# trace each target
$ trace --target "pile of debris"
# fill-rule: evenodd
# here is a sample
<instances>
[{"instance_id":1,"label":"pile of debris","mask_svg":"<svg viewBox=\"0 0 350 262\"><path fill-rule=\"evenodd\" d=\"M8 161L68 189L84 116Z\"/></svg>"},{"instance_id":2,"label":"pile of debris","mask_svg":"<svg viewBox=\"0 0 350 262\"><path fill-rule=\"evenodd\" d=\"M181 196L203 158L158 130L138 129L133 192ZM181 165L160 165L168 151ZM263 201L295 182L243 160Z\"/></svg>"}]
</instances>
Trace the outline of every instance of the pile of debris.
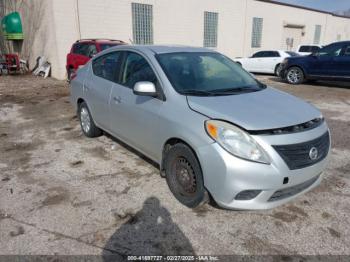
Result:
<instances>
[{"instance_id":1,"label":"pile of debris","mask_svg":"<svg viewBox=\"0 0 350 262\"><path fill-rule=\"evenodd\" d=\"M26 60L20 59L18 55L16 54L6 54L2 56L0 54L0 75L5 74L25 74L29 72L29 68L28 63ZM49 76L50 75L51 65L44 56L41 56L37 58L36 64L32 71L33 75L40 76L45 78Z\"/></svg>"},{"instance_id":2,"label":"pile of debris","mask_svg":"<svg viewBox=\"0 0 350 262\"><path fill-rule=\"evenodd\" d=\"M37 58L37 62L32 72L33 72L33 75L40 76L45 78L49 76L51 68L51 64L48 62L44 56L41 56Z\"/></svg>"},{"instance_id":3,"label":"pile of debris","mask_svg":"<svg viewBox=\"0 0 350 262\"><path fill-rule=\"evenodd\" d=\"M2 56L0 54L0 75L3 74L19 74L17 73L23 74L27 73L29 70L27 61L25 60L20 59L18 55L16 54L6 54Z\"/></svg>"}]
</instances>

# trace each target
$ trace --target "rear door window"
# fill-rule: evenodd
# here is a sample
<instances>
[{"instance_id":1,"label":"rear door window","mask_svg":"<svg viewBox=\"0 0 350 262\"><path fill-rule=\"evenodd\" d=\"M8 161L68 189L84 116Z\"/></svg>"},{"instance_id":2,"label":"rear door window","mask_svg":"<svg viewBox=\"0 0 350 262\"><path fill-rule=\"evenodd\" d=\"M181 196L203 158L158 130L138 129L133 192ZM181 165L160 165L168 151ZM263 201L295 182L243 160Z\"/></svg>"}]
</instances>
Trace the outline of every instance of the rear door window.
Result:
<instances>
[{"instance_id":1,"label":"rear door window","mask_svg":"<svg viewBox=\"0 0 350 262\"><path fill-rule=\"evenodd\" d=\"M93 73L97 76L105 79L111 81L116 82L117 78L119 74L119 64L120 56L121 52L112 52L97 58L93 61L92 65Z\"/></svg>"},{"instance_id":2,"label":"rear door window","mask_svg":"<svg viewBox=\"0 0 350 262\"><path fill-rule=\"evenodd\" d=\"M265 53L265 57L280 57L279 52L275 51L266 51Z\"/></svg>"},{"instance_id":3,"label":"rear door window","mask_svg":"<svg viewBox=\"0 0 350 262\"><path fill-rule=\"evenodd\" d=\"M279 52L275 51L262 51L255 53L253 56L253 58L264 58L275 57L279 57L279 55L280 57Z\"/></svg>"}]
</instances>

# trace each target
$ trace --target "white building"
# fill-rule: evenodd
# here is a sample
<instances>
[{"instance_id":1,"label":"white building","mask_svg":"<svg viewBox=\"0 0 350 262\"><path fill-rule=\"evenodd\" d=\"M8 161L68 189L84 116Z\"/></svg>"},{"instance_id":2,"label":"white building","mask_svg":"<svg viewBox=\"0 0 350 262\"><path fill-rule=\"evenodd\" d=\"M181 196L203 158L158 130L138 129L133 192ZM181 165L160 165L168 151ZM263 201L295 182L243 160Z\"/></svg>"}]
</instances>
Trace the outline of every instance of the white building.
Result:
<instances>
[{"instance_id":1,"label":"white building","mask_svg":"<svg viewBox=\"0 0 350 262\"><path fill-rule=\"evenodd\" d=\"M45 55L52 64L52 76L61 79L66 77L65 65L66 61L66 56L72 45L77 39L93 38L105 38L118 39L137 44L176 44L196 46L204 46L218 50L230 57L245 56L262 49L294 49L300 44L326 44L341 40L350 40L350 18L343 17L326 12L285 4L278 3L268 0L98 0L29 0L19 8L24 26L25 40L18 50L24 58L28 58L32 67L39 55Z\"/></svg>"}]
</instances>

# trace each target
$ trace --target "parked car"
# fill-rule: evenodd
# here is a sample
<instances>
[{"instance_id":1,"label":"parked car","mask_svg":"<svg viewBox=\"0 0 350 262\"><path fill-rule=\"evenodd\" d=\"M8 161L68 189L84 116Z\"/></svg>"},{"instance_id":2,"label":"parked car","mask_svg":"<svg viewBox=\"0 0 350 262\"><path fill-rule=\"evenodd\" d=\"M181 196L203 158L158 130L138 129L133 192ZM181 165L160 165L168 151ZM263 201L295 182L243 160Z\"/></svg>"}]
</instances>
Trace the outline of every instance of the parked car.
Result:
<instances>
[{"instance_id":1,"label":"parked car","mask_svg":"<svg viewBox=\"0 0 350 262\"><path fill-rule=\"evenodd\" d=\"M319 110L307 103L291 95L266 86L254 78L233 61L223 55L212 50L200 48L161 46L119 46L105 51L97 55L85 66L77 71L77 75L71 82L71 102L77 111L83 133L88 137L95 137L101 135L103 130L118 138L159 164L161 172L174 196L183 204L189 207L195 207L207 201L209 193L221 207L235 209L267 209L283 204L317 186L321 181L330 148L330 134L326 123Z\"/></svg>"},{"instance_id":2,"label":"parked car","mask_svg":"<svg viewBox=\"0 0 350 262\"><path fill-rule=\"evenodd\" d=\"M286 58L282 64L281 77L291 84L299 84L307 80L331 80L350 81L350 41L344 41L342 42L336 42L324 47L317 52L307 56L294 57Z\"/></svg>"},{"instance_id":3,"label":"parked car","mask_svg":"<svg viewBox=\"0 0 350 262\"><path fill-rule=\"evenodd\" d=\"M245 58L239 58L233 59L246 70L250 72L257 73L265 73L274 74L278 76L280 72L281 67L280 66L284 58L292 56L299 56L295 52L278 50L276 51L261 51L254 53L251 57Z\"/></svg>"},{"instance_id":4,"label":"parked car","mask_svg":"<svg viewBox=\"0 0 350 262\"><path fill-rule=\"evenodd\" d=\"M72 46L70 51L67 55L67 60L66 64L67 76L69 82L73 73L81 66L85 65L93 56L102 51L106 49L114 46L126 44L126 43L120 40L102 39L82 39L76 41Z\"/></svg>"},{"instance_id":5,"label":"parked car","mask_svg":"<svg viewBox=\"0 0 350 262\"><path fill-rule=\"evenodd\" d=\"M301 55L310 55L310 54L318 52L323 46L321 45L317 45L313 44L311 45L299 45L297 49L297 53Z\"/></svg>"}]
</instances>

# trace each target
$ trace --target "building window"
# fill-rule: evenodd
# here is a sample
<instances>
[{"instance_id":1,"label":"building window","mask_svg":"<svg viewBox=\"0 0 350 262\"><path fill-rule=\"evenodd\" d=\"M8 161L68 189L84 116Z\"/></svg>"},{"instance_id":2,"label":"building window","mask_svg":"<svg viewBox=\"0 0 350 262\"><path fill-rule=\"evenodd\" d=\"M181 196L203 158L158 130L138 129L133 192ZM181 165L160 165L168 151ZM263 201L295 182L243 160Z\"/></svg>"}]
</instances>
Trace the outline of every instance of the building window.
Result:
<instances>
[{"instance_id":1,"label":"building window","mask_svg":"<svg viewBox=\"0 0 350 262\"><path fill-rule=\"evenodd\" d=\"M135 3L132 3L132 13L133 35L133 40L134 44L153 44L153 14L152 5Z\"/></svg>"},{"instance_id":2,"label":"building window","mask_svg":"<svg viewBox=\"0 0 350 262\"><path fill-rule=\"evenodd\" d=\"M204 47L217 47L217 41L218 21L218 13L212 12L204 12L204 44L203 42Z\"/></svg>"},{"instance_id":3,"label":"building window","mask_svg":"<svg viewBox=\"0 0 350 262\"><path fill-rule=\"evenodd\" d=\"M315 29L314 40L314 44L320 44L321 32L321 25L315 25Z\"/></svg>"},{"instance_id":4,"label":"building window","mask_svg":"<svg viewBox=\"0 0 350 262\"><path fill-rule=\"evenodd\" d=\"M253 48L257 48L261 47L262 36L263 24L263 18L254 17L253 19L252 34L252 40L251 45Z\"/></svg>"}]
</instances>

